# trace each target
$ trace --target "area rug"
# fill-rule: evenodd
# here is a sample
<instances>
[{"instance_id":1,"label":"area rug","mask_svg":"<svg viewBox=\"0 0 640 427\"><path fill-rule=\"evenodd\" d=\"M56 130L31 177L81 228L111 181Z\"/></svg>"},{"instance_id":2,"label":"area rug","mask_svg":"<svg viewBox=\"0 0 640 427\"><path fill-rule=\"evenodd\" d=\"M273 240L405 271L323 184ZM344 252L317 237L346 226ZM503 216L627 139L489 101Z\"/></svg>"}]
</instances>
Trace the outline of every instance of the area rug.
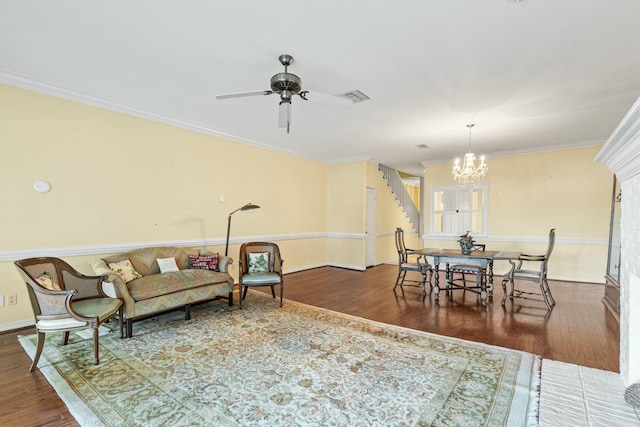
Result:
<instances>
[{"instance_id":1,"label":"area rug","mask_svg":"<svg viewBox=\"0 0 640 427\"><path fill-rule=\"evenodd\" d=\"M93 365L92 344L75 335L65 347L57 335L47 338L39 368L82 426L308 426L515 426L536 425L539 382L539 358L531 354L397 327L288 301L280 309L276 300L260 292L250 292L243 309L217 301L193 307L191 320L185 321L179 311L136 323L132 339L119 339L117 333L105 334L100 340L101 365ZM36 339L33 335L20 337L20 342L30 356L34 356Z\"/></svg>"}]
</instances>

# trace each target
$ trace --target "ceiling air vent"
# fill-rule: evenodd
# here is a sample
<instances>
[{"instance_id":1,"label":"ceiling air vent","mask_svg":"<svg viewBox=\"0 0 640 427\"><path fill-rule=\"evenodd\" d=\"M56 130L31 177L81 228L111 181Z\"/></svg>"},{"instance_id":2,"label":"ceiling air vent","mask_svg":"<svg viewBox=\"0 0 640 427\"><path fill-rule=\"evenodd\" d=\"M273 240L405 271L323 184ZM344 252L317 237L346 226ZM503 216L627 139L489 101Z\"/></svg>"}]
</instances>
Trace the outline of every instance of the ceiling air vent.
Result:
<instances>
[{"instance_id":1,"label":"ceiling air vent","mask_svg":"<svg viewBox=\"0 0 640 427\"><path fill-rule=\"evenodd\" d=\"M419 144L415 146L419 149L424 149L431 148L426 144Z\"/></svg>"},{"instance_id":2,"label":"ceiling air vent","mask_svg":"<svg viewBox=\"0 0 640 427\"><path fill-rule=\"evenodd\" d=\"M365 101L370 99L369 97L359 90L355 90L353 91L339 95L338 96L349 99L350 100L354 103L357 103Z\"/></svg>"}]
</instances>

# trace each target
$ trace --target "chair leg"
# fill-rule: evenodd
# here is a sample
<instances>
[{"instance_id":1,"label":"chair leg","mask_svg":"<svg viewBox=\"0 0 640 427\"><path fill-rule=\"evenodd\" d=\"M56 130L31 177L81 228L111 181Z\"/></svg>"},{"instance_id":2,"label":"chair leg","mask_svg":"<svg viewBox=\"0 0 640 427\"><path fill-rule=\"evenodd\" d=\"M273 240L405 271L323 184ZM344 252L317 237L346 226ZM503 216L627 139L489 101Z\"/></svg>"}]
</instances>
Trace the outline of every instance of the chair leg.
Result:
<instances>
[{"instance_id":1,"label":"chair leg","mask_svg":"<svg viewBox=\"0 0 640 427\"><path fill-rule=\"evenodd\" d=\"M284 284L282 283L280 283L280 307L282 307L283 303L283 290Z\"/></svg>"},{"instance_id":2,"label":"chair leg","mask_svg":"<svg viewBox=\"0 0 640 427\"><path fill-rule=\"evenodd\" d=\"M505 306L505 304L507 296L507 290L506 283L508 280L504 278L503 279L501 283L503 291L503 297L501 303L502 306Z\"/></svg>"},{"instance_id":3,"label":"chair leg","mask_svg":"<svg viewBox=\"0 0 640 427\"><path fill-rule=\"evenodd\" d=\"M132 338L132 326L133 322L132 319L127 319L126 322L126 337L128 338Z\"/></svg>"},{"instance_id":4,"label":"chair leg","mask_svg":"<svg viewBox=\"0 0 640 427\"><path fill-rule=\"evenodd\" d=\"M99 365L99 332L98 327L99 329L99 323L94 330L93 333L94 351L95 365Z\"/></svg>"},{"instance_id":5,"label":"chair leg","mask_svg":"<svg viewBox=\"0 0 640 427\"><path fill-rule=\"evenodd\" d=\"M275 300L276 297L275 294L274 285L271 285L272 296Z\"/></svg>"},{"instance_id":6,"label":"chair leg","mask_svg":"<svg viewBox=\"0 0 640 427\"><path fill-rule=\"evenodd\" d=\"M228 304L230 307L233 306L233 292L230 292L228 295Z\"/></svg>"},{"instance_id":7,"label":"chair leg","mask_svg":"<svg viewBox=\"0 0 640 427\"><path fill-rule=\"evenodd\" d=\"M190 304L186 304L184 307L185 316L185 320L190 320L191 316L191 311L190 313L191 306Z\"/></svg>"},{"instance_id":8,"label":"chair leg","mask_svg":"<svg viewBox=\"0 0 640 427\"><path fill-rule=\"evenodd\" d=\"M550 310L554 307L556 303L551 293L546 277L543 277L540 282L540 286L543 297L546 304L549 310Z\"/></svg>"},{"instance_id":9,"label":"chair leg","mask_svg":"<svg viewBox=\"0 0 640 427\"><path fill-rule=\"evenodd\" d=\"M63 345L67 345L69 338L69 331L65 331L64 333L63 331L63 339L62 343Z\"/></svg>"},{"instance_id":10,"label":"chair leg","mask_svg":"<svg viewBox=\"0 0 640 427\"><path fill-rule=\"evenodd\" d=\"M37 365L38 362L42 352L45 340L45 334L42 332L38 332L36 353L35 355L29 371L32 372L36 369Z\"/></svg>"},{"instance_id":11,"label":"chair leg","mask_svg":"<svg viewBox=\"0 0 640 427\"><path fill-rule=\"evenodd\" d=\"M402 270L399 269L398 275L393 289L395 292L395 289L399 286L401 286L404 281L404 277L402 277L402 281L401 283ZM406 270L405 273L406 275Z\"/></svg>"},{"instance_id":12,"label":"chair leg","mask_svg":"<svg viewBox=\"0 0 640 427\"><path fill-rule=\"evenodd\" d=\"M248 287L246 286L245 285L243 290L243 287L240 283L239 288L239 293L240 307L242 310L243 306L243 300L245 299Z\"/></svg>"},{"instance_id":13,"label":"chair leg","mask_svg":"<svg viewBox=\"0 0 640 427\"><path fill-rule=\"evenodd\" d=\"M483 273L479 273L481 274L476 274L476 285L480 290L480 297L482 305L486 306L487 304L487 299L488 297L486 289L486 280L485 282Z\"/></svg>"},{"instance_id":14,"label":"chair leg","mask_svg":"<svg viewBox=\"0 0 640 427\"><path fill-rule=\"evenodd\" d=\"M422 271L421 273L423 278L421 284L423 295L423 296L426 295L426 284L427 276L426 271Z\"/></svg>"},{"instance_id":15,"label":"chair leg","mask_svg":"<svg viewBox=\"0 0 640 427\"><path fill-rule=\"evenodd\" d=\"M124 312L123 305L119 308L119 312L118 316L119 322L120 338L124 338L124 330L123 326L124 322L123 318Z\"/></svg>"}]
</instances>

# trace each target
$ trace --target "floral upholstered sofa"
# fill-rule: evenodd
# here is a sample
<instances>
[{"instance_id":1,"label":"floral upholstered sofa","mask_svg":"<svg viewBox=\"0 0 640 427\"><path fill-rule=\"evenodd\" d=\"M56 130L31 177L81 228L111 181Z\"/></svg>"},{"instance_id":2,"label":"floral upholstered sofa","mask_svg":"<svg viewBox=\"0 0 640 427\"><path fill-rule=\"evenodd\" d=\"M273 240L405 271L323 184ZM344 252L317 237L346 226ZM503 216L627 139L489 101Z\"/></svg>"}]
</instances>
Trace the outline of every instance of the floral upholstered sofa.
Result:
<instances>
[{"instance_id":1,"label":"floral upholstered sofa","mask_svg":"<svg viewBox=\"0 0 640 427\"><path fill-rule=\"evenodd\" d=\"M233 278L227 273L227 266L233 262L231 258L214 254L202 249L175 247L150 247L108 256L93 261L91 265L96 274L109 276L105 279L105 292L123 300L126 325L126 335L129 339L132 335L132 323L137 320L184 307L185 319L190 319L191 304L219 298L227 298L230 306L233 305Z\"/></svg>"}]
</instances>

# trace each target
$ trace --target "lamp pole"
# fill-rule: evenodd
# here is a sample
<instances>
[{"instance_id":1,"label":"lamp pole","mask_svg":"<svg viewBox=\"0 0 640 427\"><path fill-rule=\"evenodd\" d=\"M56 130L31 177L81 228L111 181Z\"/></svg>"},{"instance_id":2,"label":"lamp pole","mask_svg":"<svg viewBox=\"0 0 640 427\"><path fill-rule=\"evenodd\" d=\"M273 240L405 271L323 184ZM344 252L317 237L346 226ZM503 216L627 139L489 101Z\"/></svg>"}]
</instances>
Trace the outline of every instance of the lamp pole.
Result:
<instances>
[{"instance_id":1,"label":"lamp pole","mask_svg":"<svg viewBox=\"0 0 640 427\"><path fill-rule=\"evenodd\" d=\"M248 203L243 206L231 212L228 216L228 223L226 239L225 250L225 256L229 255L228 254L229 239L230 237L231 218L233 214L239 211L243 211L256 209L260 208L260 206L252 204L253 203Z\"/></svg>"}]
</instances>

